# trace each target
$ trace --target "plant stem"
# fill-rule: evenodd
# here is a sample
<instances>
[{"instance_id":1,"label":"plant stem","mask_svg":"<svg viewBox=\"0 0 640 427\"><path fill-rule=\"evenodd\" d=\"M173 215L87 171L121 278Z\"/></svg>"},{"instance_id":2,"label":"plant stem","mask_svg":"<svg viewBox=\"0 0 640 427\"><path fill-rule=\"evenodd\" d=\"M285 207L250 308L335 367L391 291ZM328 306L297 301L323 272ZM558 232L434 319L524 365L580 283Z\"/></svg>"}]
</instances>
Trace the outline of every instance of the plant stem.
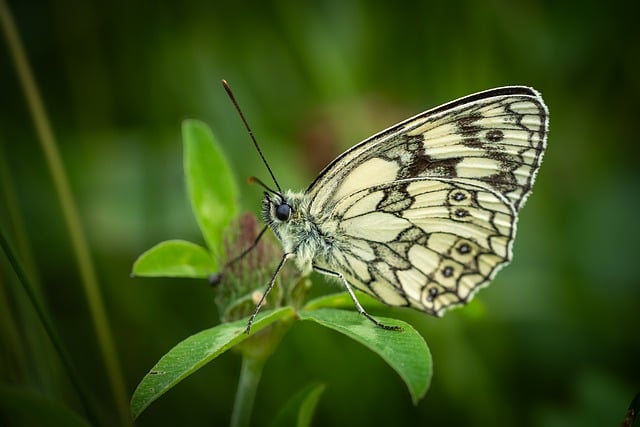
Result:
<instances>
[{"instance_id":1,"label":"plant stem","mask_svg":"<svg viewBox=\"0 0 640 427\"><path fill-rule=\"evenodd\" d=\"M263 357L244 354L242 360L242 364L238 387L236 393L233 411L230 423L231 427L245 427L249 426L253 406L257 389L259 383L266 358Z\"/></svg>"},{"instance_id":2,"label":"plant stem","mask_svg":"<svg viewBox=\"0 0 640 427\"><path fill-rule=\"evenodd\" d=\"M17 258L15 252L6 238L2 229L0 229L0 247L5 254L17 277L35 312L39 319L59 357L71 383L78 394L81 403L91 423L95 425L98 421L97 412L92 404L90 397L80 378L59 337L51 319L46 309L40 302L37 296L34 288Z\"/></svg>"},{"instance_id":3,"label":"plant stem","mask_svg":"<svg viewBox=\"0 0 640 427\"><path fill-rule=\"evenodd\" d=\"M46 158L68 230L73 249L77 260L84 289L101 353L103 358L115 401L120 423L124 425L131 425L125 382L107 317L89 247L81 222L79 214L64 167L47 113L12 16L5 0L0 0L0 24L7 42L8 48L27 102L41 146Z\"/></svg>"}]
</instances>

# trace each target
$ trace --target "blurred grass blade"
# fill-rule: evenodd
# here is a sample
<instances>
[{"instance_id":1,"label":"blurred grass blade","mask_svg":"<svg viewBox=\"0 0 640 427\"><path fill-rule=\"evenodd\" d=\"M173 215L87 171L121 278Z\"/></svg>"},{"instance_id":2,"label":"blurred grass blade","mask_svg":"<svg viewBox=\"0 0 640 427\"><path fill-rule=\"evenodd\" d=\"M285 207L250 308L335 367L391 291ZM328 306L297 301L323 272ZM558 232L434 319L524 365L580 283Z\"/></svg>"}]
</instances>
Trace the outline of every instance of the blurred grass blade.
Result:
<instances>
[{"instance_id":1,"label":"blurred grass blade","mask_svg":"<svg viewBox=\"0 0 640 427\"><path fill-rule=\"evenodd\" d=\"M120 420L123 425L129 425L130 421L126 412L126 388L118 357L100 290L88 243L53 131L41 95L8 5L5 0L0 0L0 21L19 80L37 133L38 139L45 156L69 234L70 239L77 262L80 275L100 350L106 367L106 375L110 383Z\"/></svg>"},{"instance_id":2,"label":"blurred grass blade","mask_svg":"<svg viewBox=\"0 0 640 427\"><path fill-rule=\"evenodd\" d=\"M8 423L4 425L23 426L56 426L79 427L87 427L91 425L81 418L70 409L61 403L51 400L28 389L17 386L9 385L0 385L0 414L2 414L2 421Z\"/></svg>"},{"instance_id":3,"label":"blurred grass blade","mask_svg":"<svg viewBox=\"0 0 640 427\"><path fill-rule=\"evenodd\" d=\"M92 404L91 397L83 383L68 355L45 306L41 303L36 294L34 287L30 281L10 244L5 235L4 231L0 227L0 245L14 271L42 326L50 340L60 359L66 371L69 380L74 387L82 405L88 416L94 423L97 419L97 412Z\"/></svg>"},{"instance_id":4,"label":"blurred grass blade","mask_svg":"<svg viewBox=\"0 0 640 427\"><path fill-rule=\"evenodd\" d=\"M237 186L227 161L211 130L205 123L195 120L184 120L182 127L182 131L184 147L184 169L188 193L193 211L206 243L215 260L223 256L223 243L222 232L236 215L237 205Z\"/></svg>"},{"instance_id":5,"label":"blurred grass blade","mask_svg":"<svg viewBox=\"0 0 640 427\"><path fill-rule=\"evenodd\" d=\"M139 384L134 393L131 400L131 413L135 419L153 402L174 386L191 374L230 348L255 335L262 329L279 320L294 317L294 310L290 307L284 307L279 309L261 314L253 324L251 335L245 334L247 319L239 320L235 322L221 324L193 335L179 343L161 358Z\"/></svg>"},{"instance_id":6,"label":"blurred grass blade","mask_svg":"<svg viewBox=\"0 0 640 427\"><path fill-rule=\"evenodd\" d=\"M314 412L318 402L326 387L324 384L311 384L299 391L290 398L271 424L271 427L288 427L292 426L301 427L306 427L310 426Z\"/></svg>"},{"instance_id":7,"label":"blurred grass blade","mask_svg":"<svg viewBox=\"0 0 640 427\"><path fill-rule=\"evenodd\" d=\"M138 257L133 266L132 276L160 277L176 277L199 278L207 278L217 271L217 261L211 257L210 253L205 248L190 242L182 240L171 240L157 244Z\"/></svg>"},{"instance_id":8,"label":"blurred grass blade","mask_svg":"<svg viewBox=\"0 0 640 427\"><path fill-rule=\"evenodd\" d=\"M402 326L403 330L399 332L384 330L376 327L368 320L356 312L326 308L311 311L303 310L298 313L302 320L310 320L337 331L361 343L382 357L400 376L408 387L414 404L418 403L425 395L429 387L432 374L432 361L430 352L422 336L410 325L399 320L380 317L376 318L385 324Z\"/></svg>"}]
</instances>

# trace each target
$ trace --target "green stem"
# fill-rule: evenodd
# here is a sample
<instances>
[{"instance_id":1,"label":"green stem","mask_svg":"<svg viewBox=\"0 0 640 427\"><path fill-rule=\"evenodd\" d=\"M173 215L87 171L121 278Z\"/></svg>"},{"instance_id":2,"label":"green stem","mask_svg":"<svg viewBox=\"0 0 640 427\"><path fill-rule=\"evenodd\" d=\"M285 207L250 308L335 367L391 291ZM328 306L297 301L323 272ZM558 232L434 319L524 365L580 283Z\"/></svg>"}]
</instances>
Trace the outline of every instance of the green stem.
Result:
<instances>
[{"instance_id":1,"label":"green stem","mask_svg":"<svg viewBox=\"0 0 640 427\"><path fill-rule=\"evenodd\" d=\"M90 421L95 425L98 419L97 414L89 398L89 396L66 351L60 339L48 313L44 306L38 300L35 290L17 258L13 249L6 238L2 229L0 229L0 246L7 258L32 305L34 310L60 358L70 381L78 394L81 403Z\"/></svg>"},{"instance_id":2,"label":"green stem","mask_svg":"<svg viewBox=\"0 0 640 427\"><path fill-rule=\"evenodd\" d=\"M242 364L238 388L236 393L233 411L230 423L231 427L245 427L249 426L253 406L257 389L259 383L266 358L257 356L243 355Z\"/></svg>"},{"instance_id":3,"label":"green stem","mask_svg":"<svg viewBox=\"0 0 640 427\"><path fill-rule=\"evenodd\" d=\"M102 298L85 233L81 224L80 217L49 120L36 82L8 5L5 0L0 0L0 23L28 105L41 146L46 158L68 230L80 273L98 342L116 403L116 408L122 425L131 425L125 384Z\"/></svg>"}]
</instances>

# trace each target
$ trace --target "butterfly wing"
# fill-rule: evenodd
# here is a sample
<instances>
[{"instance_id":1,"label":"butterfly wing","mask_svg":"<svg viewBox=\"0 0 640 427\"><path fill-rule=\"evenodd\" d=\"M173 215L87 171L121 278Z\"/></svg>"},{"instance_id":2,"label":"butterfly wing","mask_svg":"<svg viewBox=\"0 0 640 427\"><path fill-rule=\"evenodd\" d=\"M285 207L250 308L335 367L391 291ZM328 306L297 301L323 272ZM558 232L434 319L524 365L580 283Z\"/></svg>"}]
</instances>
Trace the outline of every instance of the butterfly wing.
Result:
<instances>
[{"instance_id":1,"label":"butterfly wing","mask_svg":"<svg viewBox=\"0 0 640 427\"><path fill-rule=\"evenodd\" d=\"M509 202L500 194L477 185L436 178L404 180L359 191L344 198L336 206L333 213L337 222L336 245L340 247L332 267L340 270L353 286L390 305L414 307L438 316L449 306L467 302L477 289L491 280L500 267L510 260L515 223L515 212ZM393 206L398 201L409 206L397 211Z\"/></svg>"},{"instance_id":2,"label":"butterfly wing","mask_svg":"<svg viewBox=\"0 0 640 427\"><path fill-rule=\"evenodd\" d=\"M310 198L310 213L330 228L337 241L331 259L318 259L317 263L341 272L351 284L390 305L412 306L438 316L450 306L466 302L510 260L518 212L529 194L546 145L548 112L538 93L526 87L505 87L475 94L425 112L380 133L348 150L325 169L307 191Z\"/></svg>"},{"instance_id":3,"label":"butterfly wing","mask_svg":"<svg viewBox=\"0 0 640 427\"><path fill-rule=\"evenodd\" d=\"M404 179L427 177L454 179L485 184L488 188L505 195L516 210L520 209L530 192L545 149L548 124L548 111L538 92L528 87L515 86L489 90L465 97L424 112L377 134L346 151L325 168L307 190L311 200L311 212L318 215L331 210L333 205L348 195L369 187Z\"/></svg>"}]
</instances>

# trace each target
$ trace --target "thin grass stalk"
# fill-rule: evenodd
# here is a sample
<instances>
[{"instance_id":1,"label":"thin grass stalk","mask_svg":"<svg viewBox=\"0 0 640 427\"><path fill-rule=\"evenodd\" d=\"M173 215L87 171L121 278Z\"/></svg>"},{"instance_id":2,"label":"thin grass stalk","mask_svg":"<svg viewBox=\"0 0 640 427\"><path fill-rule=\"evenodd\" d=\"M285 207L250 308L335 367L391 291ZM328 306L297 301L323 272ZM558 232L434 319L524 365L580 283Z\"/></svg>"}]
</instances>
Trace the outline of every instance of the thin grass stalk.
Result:
<instances>
[{"instance_id":1,"label":"thin grass stalk","mask_svg":"<svg viewBox=\"0 0 640 427\"><path fill-rule=\"evenodd\" d=\"M8 6L5 0L0 0L0 20L13 62L28 105L41 146L46 158L68 230L79 270L101 353L104 360L107 374L115 400L119 417L122 425L131 425L128 407L128 402L125 384L99 287L88 245L78 212L45 108Z\"/></svg>"}]
</instances>

